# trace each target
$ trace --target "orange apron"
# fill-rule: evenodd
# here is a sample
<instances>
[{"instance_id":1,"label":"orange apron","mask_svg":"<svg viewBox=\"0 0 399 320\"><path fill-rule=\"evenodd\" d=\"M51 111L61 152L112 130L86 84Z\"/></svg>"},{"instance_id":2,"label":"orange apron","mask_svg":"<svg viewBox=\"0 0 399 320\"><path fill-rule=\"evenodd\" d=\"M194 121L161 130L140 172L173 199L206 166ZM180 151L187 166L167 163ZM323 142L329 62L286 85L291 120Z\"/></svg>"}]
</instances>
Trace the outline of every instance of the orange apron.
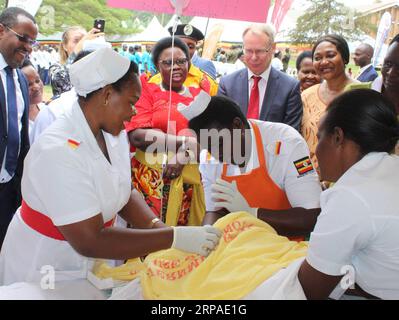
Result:
<instances>
[{"instance_id":1,"label":"orange apron","mask_svg":"<svg viewBox=\"0 0 399 320\"><path fill-rule=\"evenodd\" d=\"M292 208L286 194L272 179L269 175L266 163L266 159L261 136L260 131L255 122L251 122L256 141L256 146L258 155L259 167L254 169L250 172L236 176L227 176L227 164L224 163L221 178L230 183L236 180L237 188L247 201L250 207L257 208L263 208L273 210L284 210ZM289 240L301 241L305 238L294 237Z\"/></svg>"}]
</instances>

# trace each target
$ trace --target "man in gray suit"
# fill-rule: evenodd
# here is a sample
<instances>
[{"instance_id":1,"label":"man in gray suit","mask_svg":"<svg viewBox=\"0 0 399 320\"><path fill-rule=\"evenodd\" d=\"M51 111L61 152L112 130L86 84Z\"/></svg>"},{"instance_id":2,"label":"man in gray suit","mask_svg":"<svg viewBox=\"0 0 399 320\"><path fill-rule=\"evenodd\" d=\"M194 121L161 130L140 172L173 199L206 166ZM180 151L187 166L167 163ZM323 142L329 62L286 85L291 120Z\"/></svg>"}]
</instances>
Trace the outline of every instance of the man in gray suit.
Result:
<instances>
[{"instance_id":1,"label":"man in gray suit","mask_svg":"<svg viewBox=\"0 0 399 320\"><path fill-rule=\"evenodd\" d=\"M271 61L275 50L274 35L274 28L268 24L255 24L248 27L243 34L243 41L245 60L247 68L242 69L221 78L218 91L218 95L224 95L230 97L238 104L245 115L249 118L264 120L274 122L281 122L291 126L299 131L303 112L303 108L301 99L299 82L293 78L271 67Z\"/></svg>"}]
</instances>

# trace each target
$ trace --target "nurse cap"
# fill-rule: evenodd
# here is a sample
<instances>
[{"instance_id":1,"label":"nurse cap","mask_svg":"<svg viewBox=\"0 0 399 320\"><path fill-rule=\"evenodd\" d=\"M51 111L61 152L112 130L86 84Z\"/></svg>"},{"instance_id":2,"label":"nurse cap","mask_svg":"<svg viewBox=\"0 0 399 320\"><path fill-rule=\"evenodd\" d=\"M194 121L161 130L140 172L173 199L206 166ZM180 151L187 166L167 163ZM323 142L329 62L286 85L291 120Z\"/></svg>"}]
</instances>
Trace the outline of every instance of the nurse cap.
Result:
<instances>
[{"instance_id":1,"label":"nurse cap","mask_svg":"<svg viewBox=\"0 0 399 320\"><path fill-rule=\"evenodd\" d=\"M90 93L106 86L106 85L114 83L125 75L130 66L130 60L123 57L110 48L105 47L97 50L71 65L69 71L71 82L79 96L85 97Z\"/></svg>"}]
</instances>

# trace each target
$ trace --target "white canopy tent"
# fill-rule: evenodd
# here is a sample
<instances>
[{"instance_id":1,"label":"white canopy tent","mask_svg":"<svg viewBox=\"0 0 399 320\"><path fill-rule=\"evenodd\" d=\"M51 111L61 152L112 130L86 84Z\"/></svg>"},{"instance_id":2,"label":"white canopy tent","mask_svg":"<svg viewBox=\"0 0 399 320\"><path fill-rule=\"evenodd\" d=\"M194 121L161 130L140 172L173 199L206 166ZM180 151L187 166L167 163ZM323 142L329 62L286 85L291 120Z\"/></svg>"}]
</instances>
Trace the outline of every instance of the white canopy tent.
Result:
<instances>
[{"instance_id":1,"label":"white canopy tent","mask_svg":"<svg viewBox=\"0 0 399 320\"><path fill-rule=\"evenodd\" d=\"M218 19L210 18L208 24L208 18L202 17L195 17L189 22L194 26L203 32L206 38L205 30L208 35L212 31L213 27L220 24L224 26L224 29L220 41L223 42L239 43L242 42L242 34L246 27L253 23L249 22L243 21L238 21L223 19Z\"/></svg>"},{"instance_id":2,"label":"white canopy tent","mask_svg":"<svg viewBox=\"0 0 399 320\"><path fill-rule=\"evenodd\" d=\"M141 41L155 42L161 39L161 38L168 37L169 33L163 27L155 16L153 18L147 27L143 32L124 38L125 43L126 42L143 42Z\"/></svg>"},{"instance_id":3,"label":"white canopy tent","mask_svg":"<svg viewBox=\"0 0 399 320\"><path fill-rule=\"evenodd\" d=\"M169 27L173 26L177 18L177 16L175 13L169 21L164 28L169 34L168 29Z\"/></svg>"}]
</instances>

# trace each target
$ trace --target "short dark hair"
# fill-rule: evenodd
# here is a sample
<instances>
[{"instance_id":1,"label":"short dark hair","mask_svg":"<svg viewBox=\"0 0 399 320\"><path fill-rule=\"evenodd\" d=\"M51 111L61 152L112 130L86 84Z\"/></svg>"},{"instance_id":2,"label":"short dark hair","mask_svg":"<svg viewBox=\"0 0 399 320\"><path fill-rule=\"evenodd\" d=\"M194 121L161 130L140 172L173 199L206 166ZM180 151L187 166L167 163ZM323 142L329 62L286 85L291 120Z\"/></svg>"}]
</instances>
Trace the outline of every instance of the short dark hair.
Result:
<instances>
[{"instance_id":1,"label":"short dark hair","mask_svg":"<svg viewBox=\"0 0 399 320\"><path fill-rule=\"evenodd\" d=\"M321 37L318 39L313 47L312 52L312 56L313 58L316 49L319 44L323 42L329 42L335 45L338 51L341 55L344 61L345 65L349 63L350 57L350 52L349 47L347 42L342 36L334 34L330 34Z\"/></svg>"},{"instance_id":2,"label":"short dark hair","mask_svg":"<svg viewBox=\"0 0 399 320\"><path fill-rule=\"evenodd\" d=\"M158 41L155 45L152 51L152 59L155 66L159 65L158 64L159 57L164 50L168 48L172 47L172 37L167 37ZM188 59L190 58L190 55L188 47L183 40L180 39L176 37L174 39L174 46L180 48L185 54Z\"/></svg>"},{"instance_id":3,"label":"short dark hair","mask_svg":"<svg viewBox=\"0 0 399 320\"><path fill-rule=\"evenodd\" d=\"M393 43L398 42L399 44L399 34L395 35L395 36L391 41L389 45L390 47Z\"/></svg>"},{"instance_id":4,"label":"short dark hair","mask_svg":"<svg viewBox=\"0 0 399 320\"><path fill-rule=\"evenodd\" d=\"M342 129L346 137L356 143L360 148L363 155L372 152L392 152L399 138L399 124L394 105L380 93L370 89L357 89L344 93L332 101L327 109L326 117L324 120L323 126L327 134L331 134L336 126Z\"/></svg>"},{"instance_id":5,"label":"short dark hair","mask_svg":"<svg viewBox=\"0 0 399 320\"><path fill-rule=\"evenodd\" d=\"M225 96L212 96L210 102L204 112L189 121L189 128L192 129L199 137L200 130L210 128L215 125L221 128L230 129L234 119L238 117L244 124L249 129L249 124L245 116L242 112L238 104L231 99Z\"/></svg>"},{"instance_id":6,"label":"short dark hair","mask_svg":"<svg viewBox=\"0 0 399 320\"><path fill-rule=\"evenodd\" d=\"M29 58L26 58L23 62L21 67L20 68L22 69L26 67L29 67L30 66L34 68L34 67L32 63Z\"/></svg>"},{"instance_id":7,"label":"short dark hair","mask_svg":"<svg viewBox=\"0 0 399 320\"><path fill-rule=\"evenodd\" d=\"M311 58L309 59L313 60L313 55L311 51L307 50L308 51L304 51L299 54L296 61L296 67L297 71L299 71L301 66L302 61L306 58Z\"/></svg>"},{"instance_id":8,"label":"short dark hair","mask_svg":"<svg viewBox=\"0 0 399 320\"><path fill-rule=\"evenodd\" d=\"M0 15L0 23L5 26L12 27L18 23L18 16L22 15L29 19L35 24L36 24L36 22L33 16L29 13L23 9L18 7L10 7L3 10Z\"/></svg>"}]
</instances>

